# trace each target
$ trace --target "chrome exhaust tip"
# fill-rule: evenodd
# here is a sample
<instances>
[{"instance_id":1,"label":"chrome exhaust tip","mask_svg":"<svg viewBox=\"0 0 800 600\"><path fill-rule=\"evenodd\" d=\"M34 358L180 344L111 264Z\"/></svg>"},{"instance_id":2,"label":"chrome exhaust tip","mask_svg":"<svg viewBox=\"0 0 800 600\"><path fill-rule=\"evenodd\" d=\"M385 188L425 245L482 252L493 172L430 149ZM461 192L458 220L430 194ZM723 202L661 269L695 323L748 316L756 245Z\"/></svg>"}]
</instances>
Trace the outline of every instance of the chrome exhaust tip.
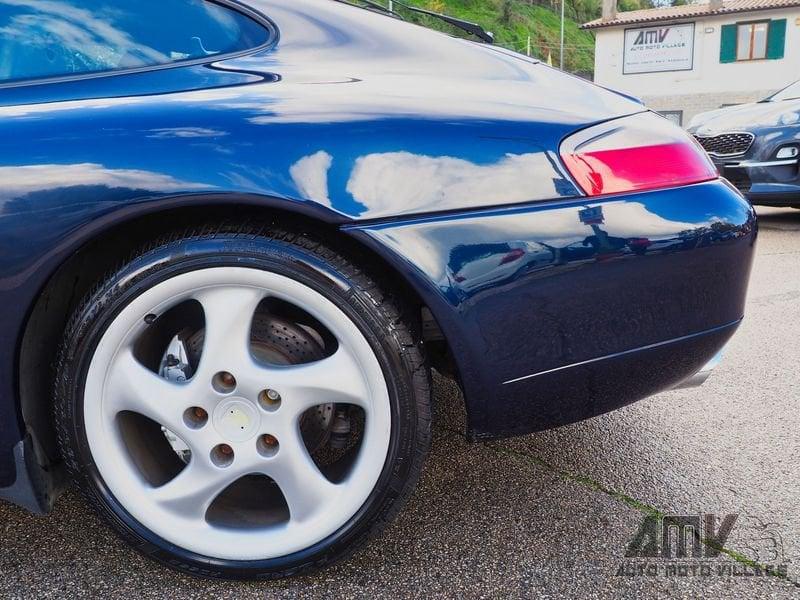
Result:
<instances>
[{"instance_id":1,"label":"chrome exhaust tip","mask_svg":"<svg viewBox=\"0 0 800 600\"><path fill-rule=\"evenodd\" d=\"M677 385L672 389L683 389L696 388L702 386L708 379L716 367L721 363L724 356L724 349L719 352L703 367L695 374Z\"/></svg>"}]
</instances>

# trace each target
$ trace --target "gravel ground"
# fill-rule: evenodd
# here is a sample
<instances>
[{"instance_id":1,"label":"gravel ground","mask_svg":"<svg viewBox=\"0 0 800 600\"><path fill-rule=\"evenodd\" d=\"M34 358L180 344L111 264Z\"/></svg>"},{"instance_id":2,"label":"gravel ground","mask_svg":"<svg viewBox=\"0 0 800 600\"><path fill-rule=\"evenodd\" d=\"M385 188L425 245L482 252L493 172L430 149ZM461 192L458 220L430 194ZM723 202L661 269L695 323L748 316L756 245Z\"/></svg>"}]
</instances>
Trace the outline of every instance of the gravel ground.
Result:
<instances>
[{"instance_id":1,"label":"gravel ground","mask_svg":"<svg viewBox=\"0 0 800 600\"><path fill-rule=\"evenodd\" d=\"M109 598L418 597L574 597L605 598L643 596L747 598L796 597L800 594L800 472L800 413L798 406L800 343L800 211L760 209L762 232L744 325L732 343L725 361L703 389L666 393L603 417L561 429L501 442L469 444L464 441L462 408L458 390L448 381L436 379L437 422L433 451L416 495L391 528L352 560L314 576L274 583L236 584L202 581L170 572L127 549L70 491L59 503L55 512L46 518L33 517L6 503L0 505L0 597L29 598L100 596ZM739 514L724 551L718 559L659 560L625 559L625 550L647 514ZM756 564L787 565L787 577L759 576ZM657 574L638 574L638 565L656 566Z\"/></svg>"}]
</instances>

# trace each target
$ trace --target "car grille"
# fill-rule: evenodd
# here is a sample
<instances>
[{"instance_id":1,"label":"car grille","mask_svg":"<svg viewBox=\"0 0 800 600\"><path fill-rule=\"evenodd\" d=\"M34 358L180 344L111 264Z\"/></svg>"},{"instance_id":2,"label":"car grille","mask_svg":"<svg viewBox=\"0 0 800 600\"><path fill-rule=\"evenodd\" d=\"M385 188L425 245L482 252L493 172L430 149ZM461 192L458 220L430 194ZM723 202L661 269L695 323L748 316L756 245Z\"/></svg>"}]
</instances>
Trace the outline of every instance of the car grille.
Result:
<instances>
[{"instance_id":1,"label":"car grille","mask_svg":"<svg viewBox=\"0 0 800 600\"><path fill-rule=\"evenodd\" d=\"M743 132L741 133L727 133L714 136L695 136L698 141L705 150L710 154L716 156L734 156L746 153L750 148L754 140L754 134Z\"/></svg>"}]
</instances>

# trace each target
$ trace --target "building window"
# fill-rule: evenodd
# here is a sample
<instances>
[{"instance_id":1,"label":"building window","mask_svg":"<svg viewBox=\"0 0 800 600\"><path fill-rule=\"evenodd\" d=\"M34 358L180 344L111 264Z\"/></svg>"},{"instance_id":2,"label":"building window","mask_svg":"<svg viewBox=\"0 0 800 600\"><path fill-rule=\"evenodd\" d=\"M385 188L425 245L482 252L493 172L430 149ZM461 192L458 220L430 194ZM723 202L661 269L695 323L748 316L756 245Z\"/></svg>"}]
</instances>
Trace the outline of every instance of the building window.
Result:
<instances>
[{"instance_id":1,"label":"building window","mask_svg":"<svg viewBox=\"0 0 800 600\"><path fill-rule=\"evenodd\" d=\"M786 19L779 19L768 21L744 22L721 26L721 39L720 62L727 63L769 59L782 59L785 53Z\"/></svg>"},{"instance_id":2,"label":"building window","mask_svg":"<svg viewBox=\"0 0 800 600\"><path fill-rule=\"evenodd\" d=\"M737 24L737 61L766 59L768 28L768 22L759 22L757 23L749 23Z\"/></svg>"}]
</instances>

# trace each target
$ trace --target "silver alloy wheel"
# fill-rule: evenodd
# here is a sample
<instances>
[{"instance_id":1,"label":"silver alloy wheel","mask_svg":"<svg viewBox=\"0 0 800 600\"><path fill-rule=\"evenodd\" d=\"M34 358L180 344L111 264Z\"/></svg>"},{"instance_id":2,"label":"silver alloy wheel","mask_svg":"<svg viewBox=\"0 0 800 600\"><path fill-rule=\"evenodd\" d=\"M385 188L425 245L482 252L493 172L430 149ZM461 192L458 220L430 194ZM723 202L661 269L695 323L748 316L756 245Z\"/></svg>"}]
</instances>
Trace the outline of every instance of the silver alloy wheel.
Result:
<instances>
[{"instance_id":1,"label":"silver alloy wheel","mask_svg":"<svg viewBox=\"0 0 800 600\"><path fill-rule=\"evenodd\" d=\"M152 287L130 302L111 323L95 350L86 377L83 408L86 435L97 470L116 500L137 520L160 537L184 549L210 557L229 560L259 560L282 557L307 548L333 534L356 514L377 484L387 456L392 424L388 389L379 362L358 327L327 298L303 284L278 274L251 268L217 267L181 274ZM258 304L269 296L302 308L324 325L339 343L333 355L315 362L291 366L268 366L255 361L249 347L251 321ZM205 317L205 336L199 364L189 382L173 384L142 365L134 356L134 345L147 329L146 316L159 315L192 298L201 304ZM364 410L365 420L359 452L345 477L334 483L323 475L310 456L301 436L300 417L308 409L328 402L355 405ZM251 474L265 474L279 486L289 510L288 520L276 525L231 528L210 522L206 513L216 497L236 481ZM160 486L150 485L137 466L136 445L127 440L119 422L122 413L141 414L178 435L191 450L191 461L174 479ZM266 389L280 394L279 408L267 410L258 400ZM208 413L207 422L200 427L184 418L188 409L197 407ZM235 386L228 388L215 385L221 373L233 375ZM217 450L222 444L232 451L221 458ZM267 434L275 443L266 448L261 442Z\"/></svg>"}]
</instances>

